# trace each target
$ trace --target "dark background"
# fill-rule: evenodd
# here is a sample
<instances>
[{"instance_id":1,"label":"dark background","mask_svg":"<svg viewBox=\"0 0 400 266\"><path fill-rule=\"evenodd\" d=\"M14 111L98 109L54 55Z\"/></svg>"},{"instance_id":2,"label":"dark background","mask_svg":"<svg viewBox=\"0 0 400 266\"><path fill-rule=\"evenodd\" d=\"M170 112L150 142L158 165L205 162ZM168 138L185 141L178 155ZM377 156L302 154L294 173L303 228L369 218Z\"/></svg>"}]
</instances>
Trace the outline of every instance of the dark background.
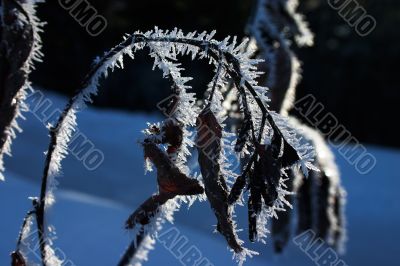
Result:
<instances>
[{"instance_id":1,"label":"dark background","mask_svg":"<svg viewBox=\"0 0 400 266\"><path fill-rule=\"evenodd\" d=\"M316 36L314 47L296 51L303 64L303 79L297 92L298 98L311 92L325 106L327 112L332 112L339 120L359 141L382 145L400 147L400 139L397 132L398 124L398 100L400 99L398 61L400 57L399 50L400 0L357 0L377 22L377 27L368 37L361 37L328 5L326 0L301 0L301 9L306 15L312 29ZM121 0L90 0L91 4L108 20L108 26L104 32L97 37L92 37L56 1L49 1L39 8L39 16L48 23L43 34L44 50L44 63L38 64L33 76L33 82L37 85L69 95L78 89L94 58L108 50L122 40L123 34L138 30L145 31L151 29L156 25L164 29L180 28L186 31L199 31L217 29L217 39L230 35L243 36L243 30L250 12L250 0L149 0L143 1ZM170 94L168 82L162 79L158 71L151 72L152 60L143 53L139 53L134 62L127 60L125 71L118 71L105 81L94 105L101 107L109 107L133 110L155 111L157 102ZM200 93L205 88L210 76L206 62L194 63L185 60L184 64L188 71L184 74L196 77L191 86Z\"/></svg>"}]
</instances>

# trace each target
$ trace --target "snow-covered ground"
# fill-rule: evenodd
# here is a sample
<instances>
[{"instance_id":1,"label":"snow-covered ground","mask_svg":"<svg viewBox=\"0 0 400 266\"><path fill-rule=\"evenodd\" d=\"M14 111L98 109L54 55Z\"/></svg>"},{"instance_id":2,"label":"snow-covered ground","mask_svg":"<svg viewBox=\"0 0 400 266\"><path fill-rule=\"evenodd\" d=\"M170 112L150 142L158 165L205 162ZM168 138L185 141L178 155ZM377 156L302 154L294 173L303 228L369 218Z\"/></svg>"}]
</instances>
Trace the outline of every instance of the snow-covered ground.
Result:
<instances>
[{"instance_id":1,"label":"snow-covered ground","mask_svg":"<svg viewBox=\"0 0 400 266\"><path fill-rule=\"evenodd\" d=\"M154 192L156 185L154 174L144 175L142 152L136 140L141 136L140 130L146 127L146 122L154 122L161 119L154 115L146 114L135 114L90 108L78 114L79 130L93 143L94 147L104 153L104 162L94 171L87 170L82 162L76 156L70 155L63 161L63 177L59 178L60 186L56 194L57 202L48 214L49 222L56 226L58 239L54 243L75 265L115 265L132 236L123 229L123 223L132 210L150 194ZM397 168L400 161L400 151L368 146L368 150L377 158L377 164L373 171L366 175L361 175L338 154L337 159L341 169L344 185L348 191L347 218L349 239L347 246L347 253L341 258L349 265L398 265L400 230L400 196L398 192L400 177ZM0 184L0 265L10 265L9 253L14 249L17 235L24 215L30 208L29 196L37 196L44 162L44 152L47 148L49 140L47 130L40 118L64 107L66 99L50 93L45 93L51 101L47 109L43 107L33 114L26 114L27 120L20 123L24 130L13 144L13 158L6 158L6 182ZM158 241L156 246L156 250L150 253L150 260L146 265L193 265L183 263L179 256L181 251L196 247L207 260L214 265L234 265L222 237L213 233L215 219L207 203L197 203L189 210L183 207L176 217L176 224L167 226L162 231L179 230L178 236L186 237L188 242L180 251ZM273 255L270 241L267 246L255 245L248 245L262 254L245 264L247 265L317 265L292 242L283 255ZM244 229L247 225L245 217L239 212L239 223ZM246 239L245 232L241 238Z\"/></svg>"}]
</instances>

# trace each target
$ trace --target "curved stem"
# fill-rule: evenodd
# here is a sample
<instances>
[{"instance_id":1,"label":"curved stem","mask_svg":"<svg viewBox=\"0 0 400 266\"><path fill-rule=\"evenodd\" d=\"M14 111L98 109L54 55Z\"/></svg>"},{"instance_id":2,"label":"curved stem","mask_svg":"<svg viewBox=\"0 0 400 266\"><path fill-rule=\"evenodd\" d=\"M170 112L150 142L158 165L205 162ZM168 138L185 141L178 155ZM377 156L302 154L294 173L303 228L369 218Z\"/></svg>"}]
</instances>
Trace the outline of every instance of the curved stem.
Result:
<instances>
[{"instance_id":1,"label":"curved stem","mask_svg":"<svg viewBox=\"0 0 400 266\"><path fill-rule=\"evenodd\" d=\"M36 213L34 212L36 211L32 210L28 212L27 213L24 218L23 223L20 230L17 242L17 249L18 251L21 245L22 240L24 231L28 223L29 218Z\"/></svg>"},{"instance_id":2,"label":"curved stem","mask_svg":"<svg viewBox=\"0 0 400 266\"><path fill-rule=\"evenodd\" d=\"M37 201L36 214L37 224L40 249L42 261L43 266L46 266L46 252L45 247L46 243L45 230L45 214L47 189L48 177L48 172L49 172L51 156L47 156L46 160L43 177L42 177L40 197L38 203ZM51 129L50 133L52 141L49 146L48 151L49 154L53 154L57 144L57 140L55 131Z\"/></svg>"},{"instance_id":3,"label":"curved stem","mask_svg":"<svg viewBox=\"0 0 400 266\"><path fill-rule=\"evenodd\" d=\"M218 62L218 67L217 65L216 73L213 79L214 80L213 83L212 88L210 93L209 102L210 103L211 103L214 96L218 81L220 77L223 66L223 58L221 53L219 53L220 58Z\"/></svg>"},{"instance_id":4,"label":"curved stem","mask_svg":"<svg viewBox=\"0 0 400 266\"><path fill-rule=\"evenodd\" d=\"M128 247L118 264L118 266L129 266L132 259L135 255L143 241L146 236L145 233L143 225L140 230L136 236L136 239L133 240Z\"/></svg>"}]
</instances>

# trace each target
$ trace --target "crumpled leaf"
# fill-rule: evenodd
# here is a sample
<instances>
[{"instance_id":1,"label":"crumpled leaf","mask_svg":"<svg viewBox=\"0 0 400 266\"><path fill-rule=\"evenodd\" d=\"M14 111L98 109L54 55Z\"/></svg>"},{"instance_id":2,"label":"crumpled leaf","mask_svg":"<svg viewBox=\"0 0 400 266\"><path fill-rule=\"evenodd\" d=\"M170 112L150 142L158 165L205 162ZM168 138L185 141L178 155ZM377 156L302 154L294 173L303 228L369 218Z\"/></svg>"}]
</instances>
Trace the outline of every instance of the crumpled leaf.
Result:
<instances>
[{"instance_id":1,"label":"crumpled leaf","mask_svg":"<svg viewBox=\"0 0 400 266\"><path fill-rule=\"evenodd\" d=\"M159 188L159 193L148 198L128 219L126 223L126 229L133 229L137 223L144 225L149 223L151 219L157 212L160 206L164 204L169 200L179 195L195 195L204 193L204 190L197 180L189 178L179 170L179 168L174 165L168 156L166 152L162 151L154 142L143 142L144 152L144 156L152 161L157 170L157 180Z\"/></svg>"}]
</instances>

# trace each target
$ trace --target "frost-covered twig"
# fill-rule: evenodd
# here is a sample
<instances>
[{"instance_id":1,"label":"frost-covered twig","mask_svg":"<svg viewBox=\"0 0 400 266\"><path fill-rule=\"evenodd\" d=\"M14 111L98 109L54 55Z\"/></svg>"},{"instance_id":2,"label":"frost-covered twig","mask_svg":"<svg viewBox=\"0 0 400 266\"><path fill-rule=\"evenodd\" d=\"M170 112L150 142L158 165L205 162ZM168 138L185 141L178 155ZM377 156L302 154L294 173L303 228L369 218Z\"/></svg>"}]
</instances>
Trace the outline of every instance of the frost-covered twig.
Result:
<instances>
[{"instance_id":1,"label":"frost-covered twig","mask_svg":"<svg viewBox=\"0 0 400 266\"><path fill-rule=\"evenodd\" d=\"M12 264L12 266L22 265L26 265L27 261L27 260L26 256L22 250L23 241L24 241L30 230L31 225L34 214L35 216L35 211L29 211L26 215L23 221L18 238L16 248L11 254Z\"/></svg>"},{"instance_id":2,"label":"frost-covered twig","mask_svg":"<svg viewBox=\"0 0 400 266\"><path fill-rule=\"evenodd\" d=\"M42 0L2 0L0 8L1 25L0 26L0 102L0 180L4 180L4 155L11 155L11 145L12 141L21 130L17 122L17 118L23 118L22 113L28 109L24 102L28 92L31 90L31 85L28 79L31 72L34 68L33 63L36 61L41 61L41 42L39 34L43 25L36 16L36 7L37 3L45 2Z\"/></svg>"},{"instance_id":3,"label":"frost-covered twig","mask_svg":"<svg viewBox=\"0 0 400 266\"><path fill-rule=\"evenodd\" d=\"M31 232L32 226L35 220L37 223L37 217L38 219L37 212L38 202L36 198L32 198L32 202L33 206L32 210L28 211L23 221L17 241L16 248L11 254L12 262L12 266L26 265L30 264L27 256L30 251L25 250L27 245L28 240L27 239Z\"/></svg>"},{"instance_id":4,"label":"frost-covered twig","mask_svg":"<svg viewBox=\"0 0 400 266\"><path fill-rule=\"evenodd\" d=\"M138 246L139 248L142 244L146 236L144 225L139 231L136 236L136 239L132 241L125 252L121 258L121 259L118 264L118 266L127 266L131 264L131 262L132 258L136 255L138 251Z\"/></svg>"}]
</instances>

